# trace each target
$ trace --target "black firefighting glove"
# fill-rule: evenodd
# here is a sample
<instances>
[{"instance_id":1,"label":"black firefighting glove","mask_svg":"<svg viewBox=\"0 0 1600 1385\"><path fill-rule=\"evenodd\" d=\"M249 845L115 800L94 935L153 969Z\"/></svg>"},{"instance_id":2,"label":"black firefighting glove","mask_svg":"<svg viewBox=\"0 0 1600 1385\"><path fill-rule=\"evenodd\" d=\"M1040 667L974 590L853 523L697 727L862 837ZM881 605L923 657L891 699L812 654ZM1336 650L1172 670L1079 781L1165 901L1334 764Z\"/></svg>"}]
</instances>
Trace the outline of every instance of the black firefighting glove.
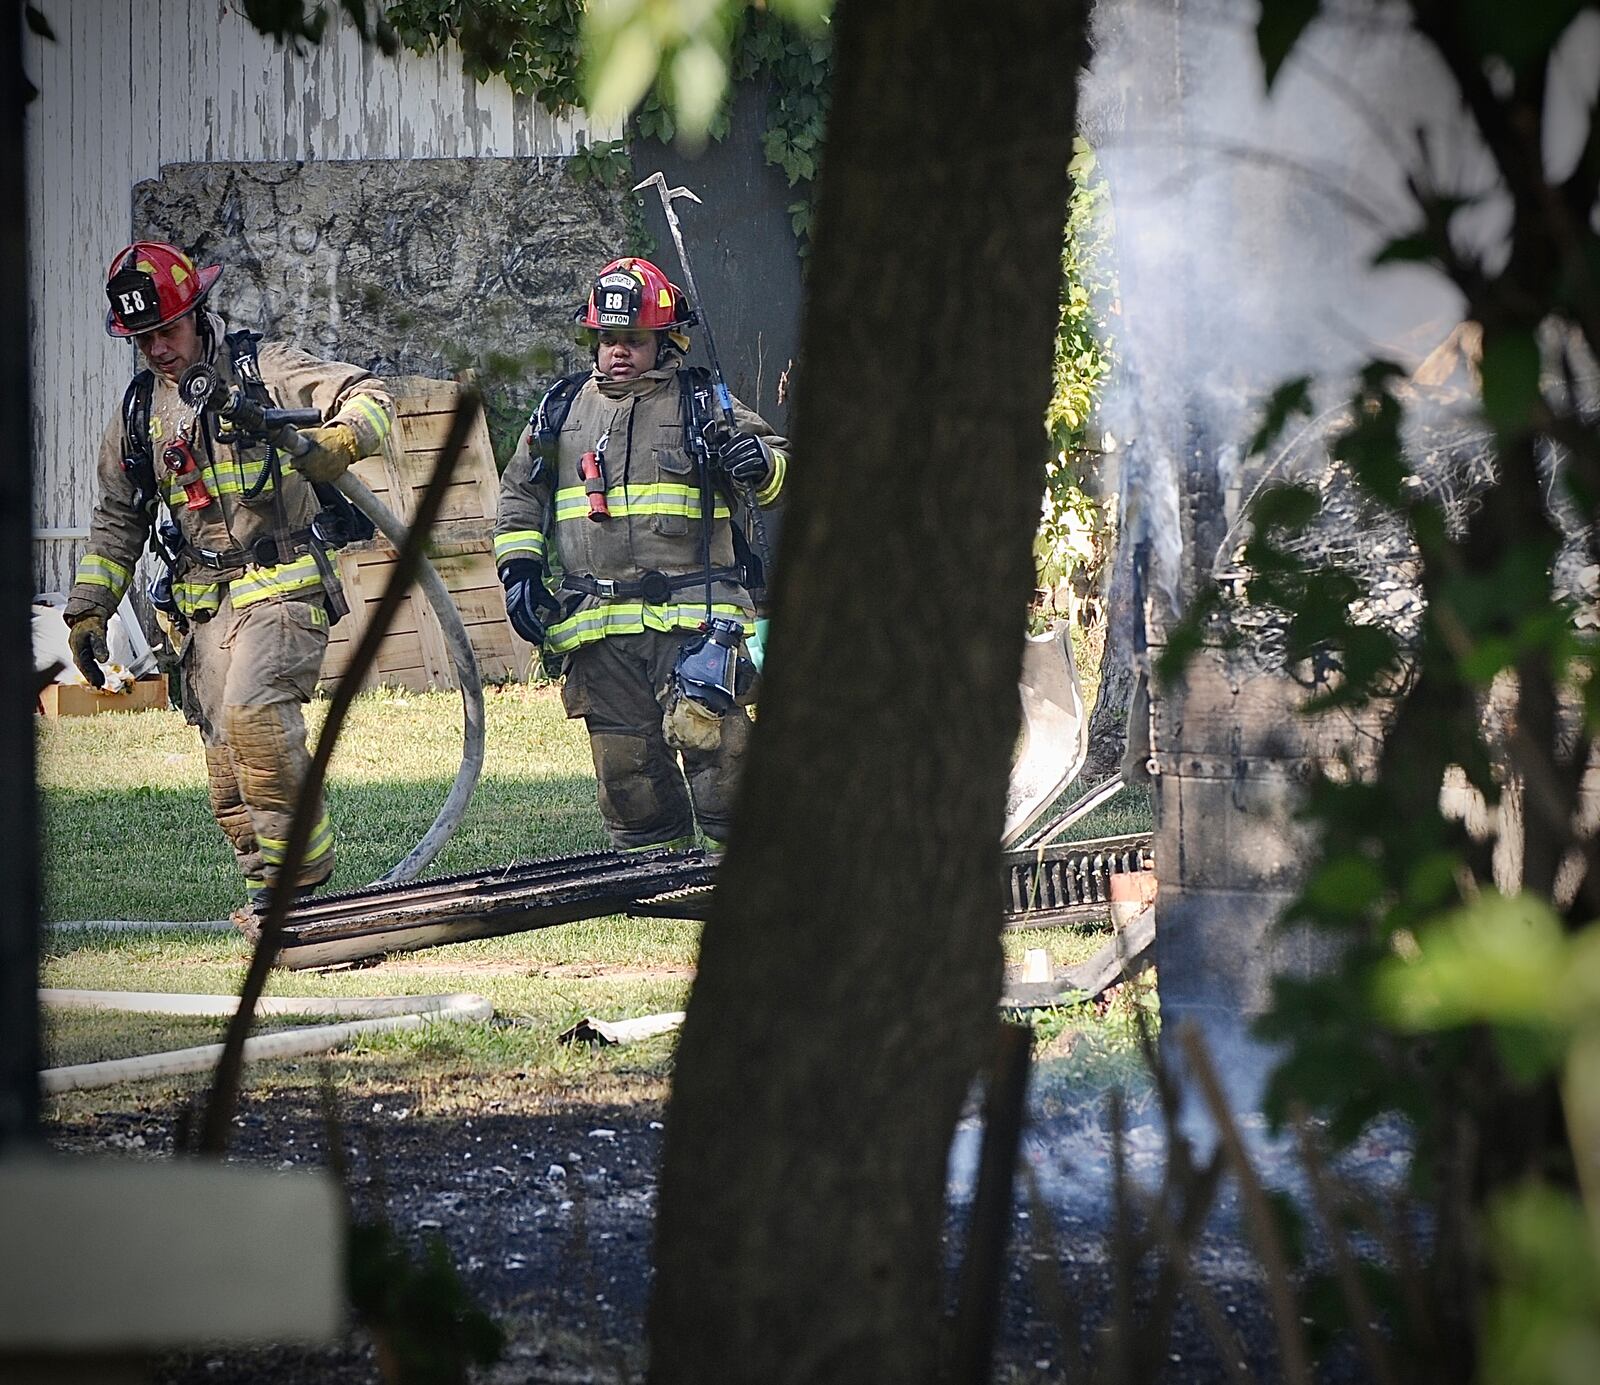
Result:
<instances>
[{"instance_id":1,"label":"black firefighting glove","mask_svg":"<svg viewBox=\"0 0 1600 1385\"><path fill-rule=\"evenodd\" d=\"M770 476L773 464L771 450L762 438L746 434L726 433L715 445L713 454L717 466L740 488L759 488Z\"/></svg>"},{"instance_id":2,"label":"black firefighting glove","mask_svg":"<svg viewBox=\"0 0 1600 1385\"><path fill-rule=\"evenodd\" d=\"M103 688L106 678L100 665L111 661L106 638L107 623L104 615L90 614L80 617L71 624L68 637L69 647L73 660L87 682L95 688Z\"/></svg>"},{"instance_id":3,"label":"black firefighting glove","mask_svg":"<svg viewBox=\"0 0 1600 1385\"><path fill-rule=\"evenodd\" d=\"M544 641L548 624L560 612L560 604L545 586L543 565L536 560L523 558L510 560L500 570L500 578L505 589L507 614L515 632L529 643L539 647Z\"/></svg>"}]
</instances>

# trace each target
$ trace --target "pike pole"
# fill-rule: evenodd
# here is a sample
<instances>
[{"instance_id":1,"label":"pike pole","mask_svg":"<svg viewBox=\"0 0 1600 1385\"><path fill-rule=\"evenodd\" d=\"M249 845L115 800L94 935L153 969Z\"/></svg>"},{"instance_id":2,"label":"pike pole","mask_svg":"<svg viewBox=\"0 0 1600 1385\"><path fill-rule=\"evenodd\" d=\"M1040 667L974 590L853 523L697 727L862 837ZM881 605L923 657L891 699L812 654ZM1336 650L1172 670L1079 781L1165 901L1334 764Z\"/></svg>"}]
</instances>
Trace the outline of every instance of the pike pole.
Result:
<instances>
[{"instance_id":1,"label":"pike pole","mask_svg":"<svg viewBox=\"0 0 1600 1385\"><path fill-rule=\"evenodd\" d=\"M686 186L668 188L664 174L659 170L633 188L636 193L651 186L657 190L691 300L704 332L716 404L730 433L737 431L732 399L716 348L712 328L696 283L673 201L682 198L703 205L702 200ZM757 553L761 563L763 589L771 572L771 551L761 510L755 499L754 487L742 486L728 477L751 519Z\"/></svg>"},{"instance_id":2,"label":"pike pole","mask_svg":"<svg viewBox=\"0 0 1600 1385\"><path fill-rule=\"evenodd\" d=\"M663 173L658 171L634 187L635 193L653 185L659 194L665 216L692 302L704 331L718 406L728 427L733 430L735 422L731 395L721 368L710 322L705 312L686 249L679 221L673 206L674 199L685 198L703 206L702 200L691 190L684 186L668 189Z\"/></svg>"}]
</instances>

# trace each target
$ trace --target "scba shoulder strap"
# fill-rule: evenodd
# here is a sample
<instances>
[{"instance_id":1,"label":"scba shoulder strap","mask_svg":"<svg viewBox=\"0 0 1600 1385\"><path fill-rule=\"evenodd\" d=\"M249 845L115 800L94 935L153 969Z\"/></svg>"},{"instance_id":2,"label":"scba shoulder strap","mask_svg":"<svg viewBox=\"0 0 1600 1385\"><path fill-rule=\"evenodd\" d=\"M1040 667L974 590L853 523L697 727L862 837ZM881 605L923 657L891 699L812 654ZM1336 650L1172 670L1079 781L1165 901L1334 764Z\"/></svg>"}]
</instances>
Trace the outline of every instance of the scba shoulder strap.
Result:
<instances>
[{"instance_id":1,"label":"scba shoulder strap","mask_svg":"<svg viewBox=\"0 0 1600 1385\"><path fill-rule=\"evenodd\" d=\"M245 329L224 335L224 345L229 355L231 367L249 399L266 407L273 407L275 403L260 373L258 350L261 334Z\"/></svg>"},{"instance_id":2,"label":"scba shoulder strap","mask_svg":"<svg viewBox=\"0 0 1600 1385\"><path fill-rule=\"evenodd\" d=\"M265 384L260 372L258 350L261 335L246 328L224 335L223 344L228 354L233 374L240 382L246 396L254 403L264 408L275 407L276 402ZM245 492L243 498L247 501L255 499L269 482L276 487L280 472L277 449L269 446L268 466L264 468L258 481Z\"/></svg>"},{"instance_id":3,"label":"scba shoulder strap","mask_svg":"<svg viewBox=\"0 0 1600 1385\"><path fill-rule=\"evenodd\" d=\"M549 387L530 419L530 446L537 457L553 463L560 433L569 414L577 393L589 375L589 371L579 371L559 378Z\"/></svg>"},{"instance_id":4,"label":"scba shoulder strap","mask_svg":"<svg viewBox=\"0 0 1600 1385\"><path fill-rule=\"evenodd\" d=\"M710 464L706 446L706 427L717 419L714 411L715 389L712 375L706 367L685 365L678 370L685 446L696 456L708 476L719 479ZM743 584L759 602L765 598L765 570L760 556L746 531L746 522L740 522L740 501L728 486L722 484L721 489L735 518L730 528L736 562L743 571Z\"/></svg>"},{"instance_id":5,"label":"scba shoulder strap","mask_svg":"<svg viewBox=\"0 0 1600 1385\"><path fill-rule=\"evenodd\" d=\"M154 377L150 370L142 370L135 375L128 385L122 404L122 467L134 486L137 505L141 512L148 513L154 508L157 496L153 449L150 438L150 422Z\"/></svg>"}]
</instances>

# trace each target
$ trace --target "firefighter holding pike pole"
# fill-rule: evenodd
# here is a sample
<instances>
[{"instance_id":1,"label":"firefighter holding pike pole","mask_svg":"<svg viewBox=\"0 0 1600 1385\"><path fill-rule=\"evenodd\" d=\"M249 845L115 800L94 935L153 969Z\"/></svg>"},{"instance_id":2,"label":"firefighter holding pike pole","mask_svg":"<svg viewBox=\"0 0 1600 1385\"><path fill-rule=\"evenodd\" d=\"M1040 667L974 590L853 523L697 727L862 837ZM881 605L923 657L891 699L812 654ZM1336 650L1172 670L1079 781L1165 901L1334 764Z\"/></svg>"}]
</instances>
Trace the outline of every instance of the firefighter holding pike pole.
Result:
<instances>
[{"instance_id":1,"label":"firefighter holding pike pole","mask_svg":"<svg viewBox=\"0 0 1600 1385\"><path fill-rule=\"evenodd\" d=\"M584 719L590 738L601 813L612 842L622 849L693 845L696 826L714 851L726 843L735 787L752 727L746 710L755 676L743 644L752 633L765 564L762 512L779 501L788 465L787 444L766 422L731 396L720 373L710 332L691 298L650 261L626 256L603 266L576 318L594 358L590 369L557 381L546 393L504 474L494 550L513 628L548 655L564 656L563 701L568 717ZM668 190L659 174L640 186L658 185L691 291L695 288L671 201L688 190ZM699 324L706 338L711 370L689 366L690 329ZM742 507L757 532L753 542L733 518Z\"/></svg>"}]
</instances>

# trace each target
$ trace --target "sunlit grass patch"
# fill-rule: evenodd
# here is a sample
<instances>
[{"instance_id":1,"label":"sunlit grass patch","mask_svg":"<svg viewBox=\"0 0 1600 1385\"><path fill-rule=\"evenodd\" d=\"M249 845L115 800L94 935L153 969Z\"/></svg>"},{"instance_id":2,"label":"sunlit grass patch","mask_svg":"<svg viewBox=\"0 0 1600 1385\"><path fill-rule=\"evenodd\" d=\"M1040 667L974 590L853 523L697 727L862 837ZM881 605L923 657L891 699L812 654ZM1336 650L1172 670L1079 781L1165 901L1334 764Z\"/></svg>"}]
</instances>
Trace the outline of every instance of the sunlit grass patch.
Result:
<instances>
[{"instance_id":1,"label":"sunlit grass patch","mask_svg":"<svg viewBox=\"0 0 1600 1385\"><path fill-rule=\"evenodd\" d=\"M175 711L38 722L38 773L44 808L46 918L191 920L223 917L243 902L243 886L207 804L205 763L198 735ZM605 846L583 725L567 721L555 690L512 687L491 690L486 700L486 754L482 778L457 832L428 873L437 875ZM327 797L336 828L338 859L334 888L358 888L384 873L424 834L443 803L460 761L462 714L458 695L378 691L357 697L331 766ZM317 700L306 711L313 743L328 705Z\"/></svg>"}]
</instances>

